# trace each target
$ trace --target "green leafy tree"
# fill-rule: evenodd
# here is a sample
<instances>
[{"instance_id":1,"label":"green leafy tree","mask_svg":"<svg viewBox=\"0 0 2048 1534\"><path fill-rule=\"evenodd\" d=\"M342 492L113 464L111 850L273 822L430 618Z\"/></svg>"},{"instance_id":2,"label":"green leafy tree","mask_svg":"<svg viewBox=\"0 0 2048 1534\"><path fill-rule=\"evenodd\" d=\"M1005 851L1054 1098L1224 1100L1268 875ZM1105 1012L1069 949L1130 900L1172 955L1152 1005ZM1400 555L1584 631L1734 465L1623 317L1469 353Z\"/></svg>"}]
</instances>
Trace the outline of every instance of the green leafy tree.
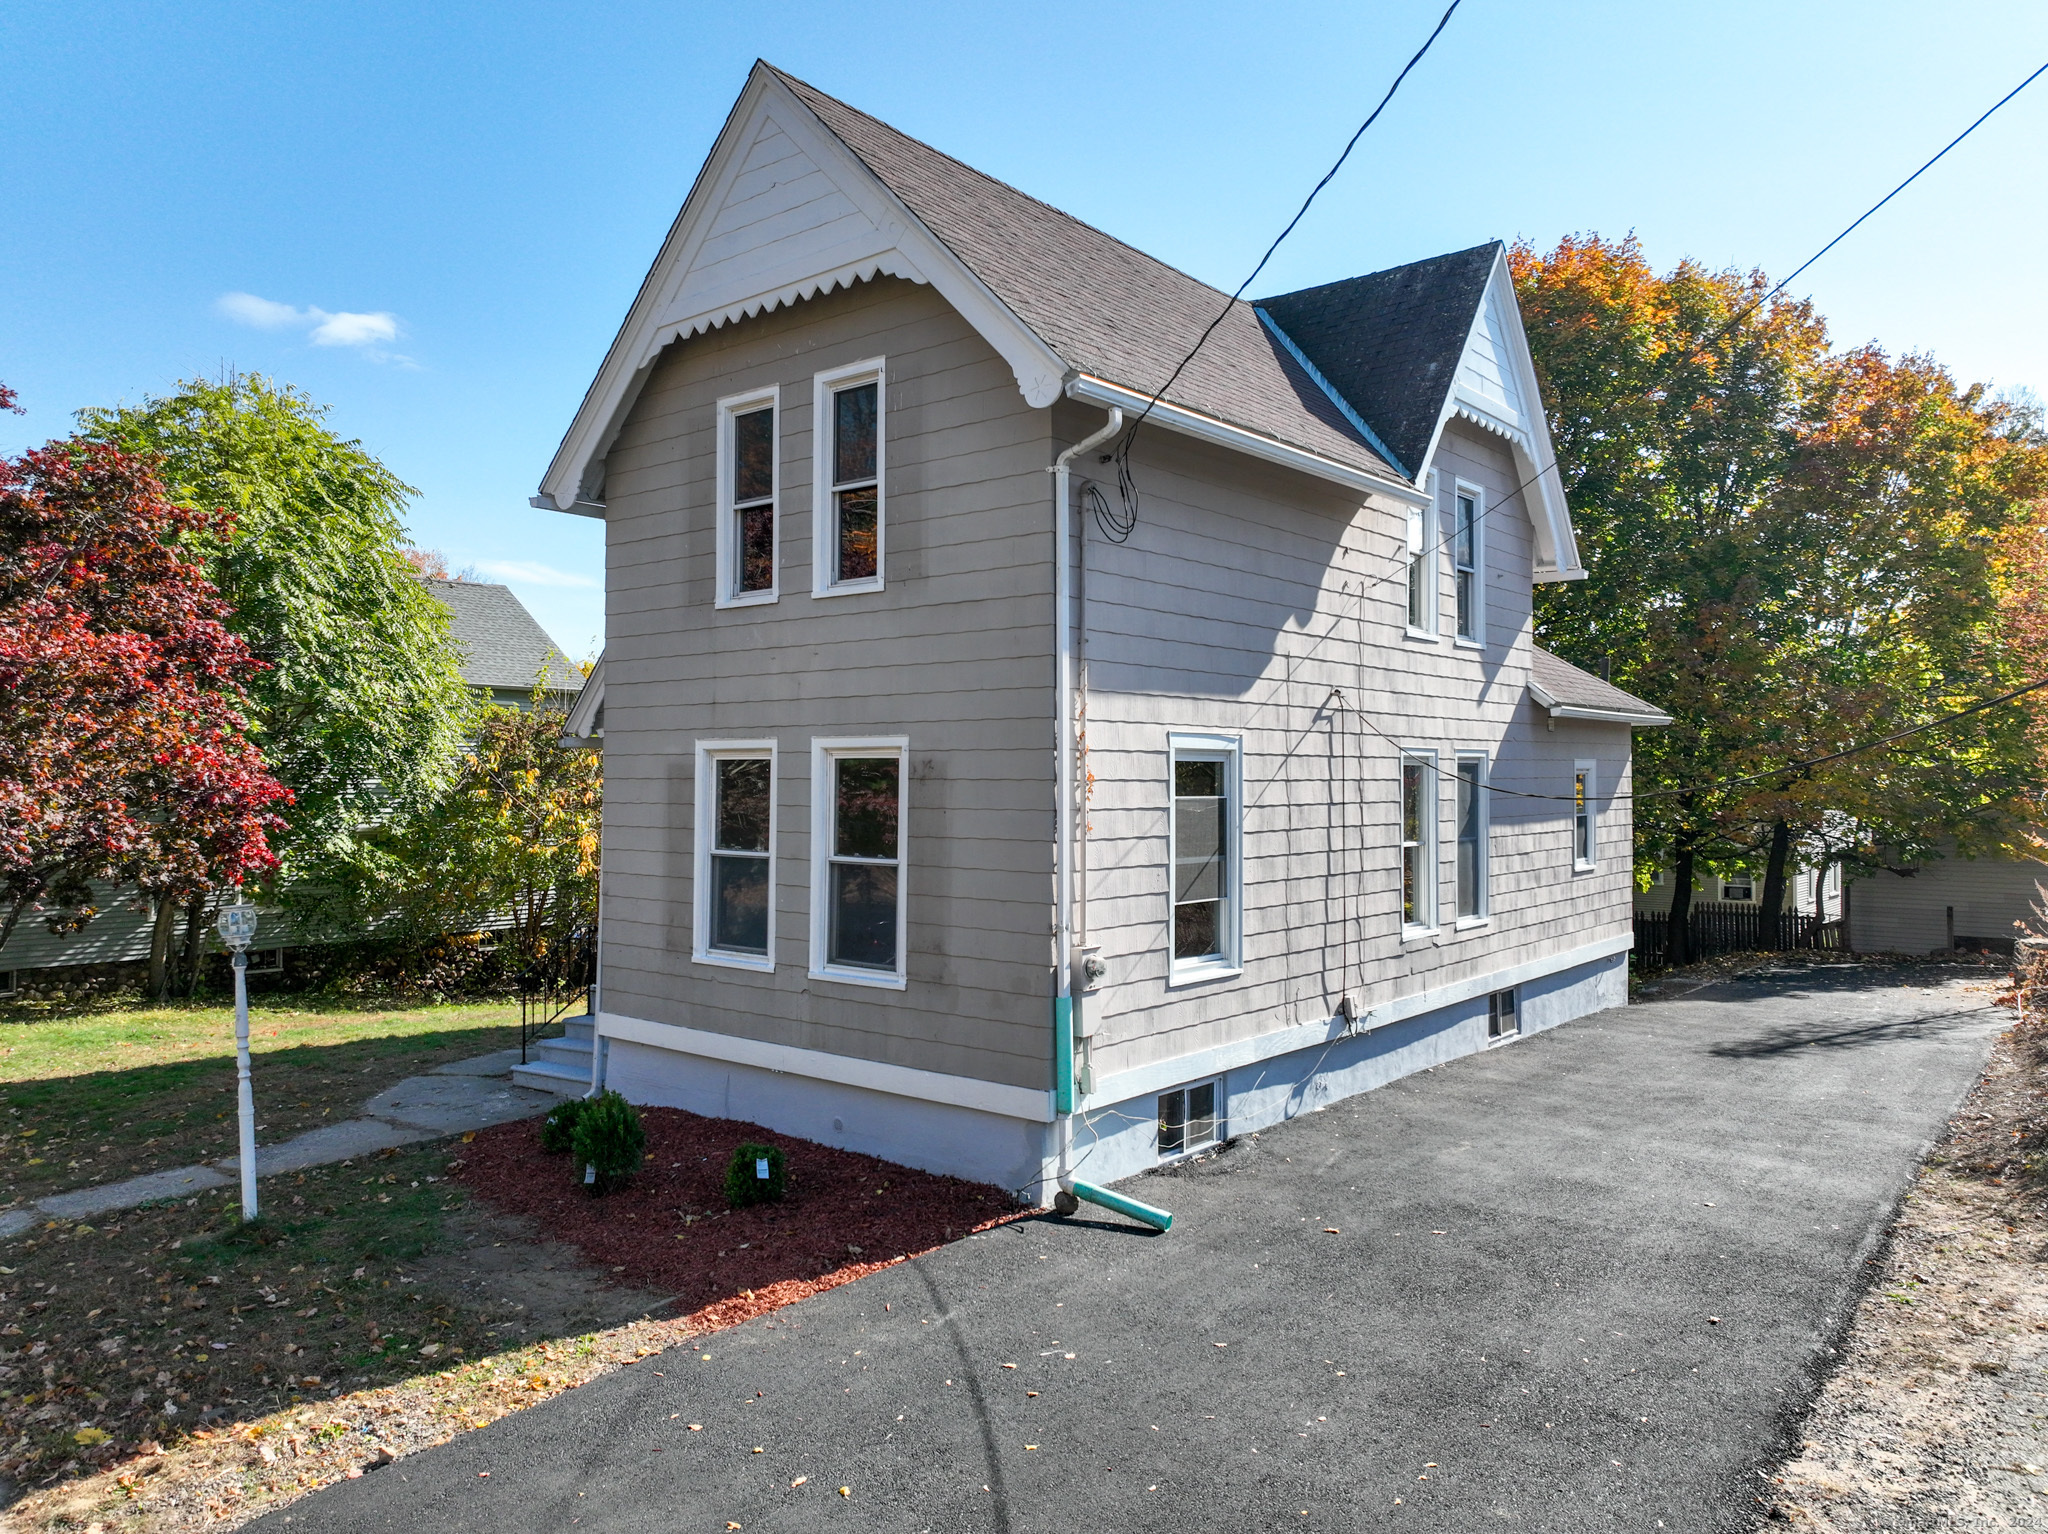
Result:
<instances>
[{"instance_id":1,"label":"green leafy tree","mask_svg":"<svg viewBox=\"0 0 2048 1534\"><path fill-rule=\"evenodd\" d=\"M233 375L217 381L195 379L138 406L80 411L85 434L152 458L173 499L233 514L225 534L188 540L232 612L229 625L269 667L247 683L250 730L269 768L294 794L288 828L275 845L286 894L346 878L363 856L365 829L401 820L433 803L452 777L473 709L448 632L448 614L421 584L403 554L408 541L400 518L412 491L356 441L343 439L325 423L326 411L302 392L257 375Z\"/></svg>"},{"instance_id":2,"label":"green leafy tree","mask_svg":"<svg viewBox=\"0 0 2048 1534\"><path fill-rule=\"evenodd\" d=\"M1791 849L1804 841L1853 861L2015 845L2040 818L2043 773L2030 710L2016 710L1810 770L1778 770L1938 716L2048 666L2048 649L2007 616L2024 530L2038 536L2047 463L2037 422L2026 412L1962 387L1928 358L1889 358L1873 346L1836 354L1810 305L1775 296L1762 273L1711 272L1691 261L1658 275L1633 242L1575 236L1544 256L1523 245L1510 255L1590 580L1541 588L1536 627L1547 645L1665 707L1675 725L1637 737L1638 872L1674 867L1673 925L1682 936L1696 872L1766 861L1765 909L1781 910ZM1757 775L1734 788L1698 786Z\"/></svg>"}]
</instances>

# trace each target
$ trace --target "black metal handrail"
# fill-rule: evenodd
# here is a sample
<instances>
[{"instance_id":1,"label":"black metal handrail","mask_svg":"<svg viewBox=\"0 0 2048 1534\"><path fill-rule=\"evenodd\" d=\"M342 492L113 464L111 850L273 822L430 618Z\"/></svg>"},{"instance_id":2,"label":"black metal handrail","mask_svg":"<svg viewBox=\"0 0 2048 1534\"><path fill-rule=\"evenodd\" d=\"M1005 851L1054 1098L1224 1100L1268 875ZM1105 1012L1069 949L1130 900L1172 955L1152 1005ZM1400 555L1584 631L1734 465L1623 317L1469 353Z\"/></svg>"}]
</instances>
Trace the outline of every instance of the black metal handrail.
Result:
<instances>
[{"instance_id":1,"label":"black metal handrail","mask_svg":"<svg viewBox=\"0 0 2048 1534\"><path fill-rule=\"evenodd\" d=\"M586 1003L596 980L597 933L594 927L571 934L520 974L518 982L521 1004L520 1063L527 1064L530 1045L581 1001Z\"/></svg>"}]
</instances>

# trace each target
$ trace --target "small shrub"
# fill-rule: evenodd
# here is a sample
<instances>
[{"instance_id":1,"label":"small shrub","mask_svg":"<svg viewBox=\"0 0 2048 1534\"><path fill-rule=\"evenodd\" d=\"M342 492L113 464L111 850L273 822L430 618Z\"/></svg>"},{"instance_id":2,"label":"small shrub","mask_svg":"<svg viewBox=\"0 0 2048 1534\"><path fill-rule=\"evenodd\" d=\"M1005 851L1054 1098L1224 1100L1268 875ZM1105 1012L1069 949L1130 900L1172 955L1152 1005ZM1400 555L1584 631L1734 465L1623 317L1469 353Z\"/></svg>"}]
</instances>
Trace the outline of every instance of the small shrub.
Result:
<instances>
[{"instance_id":1,"label":"small shrub","mask_svg":"<svg viewBox=\"0 0 2048 1534\"><path fill-rule=\"evenodd\" d=\"M729 1206L736 1209L764 1202L780 1201L784 1196L786 1185L785 1158L780 1148L756 1143L745 1143L736 1148L727 1166L725 1177L725 1192ZM761 1175L764 1165L767 1175Z\"/></svg>"},{"instance_id":2,"label":"small shrub","mask_svg":"<svg viewBox=\"0 0 2048 1534\"><path fill-rule=\"evenodd\" d=\"M636 1109L614 1090L586 1100L575 1120L571 1146L577 1176L597 1195L615 1190L639 1169L645 1153L646 1135Z\"/></svg>"},{"instance_id":3,"label":"small shrub","mask_svg":"<svg viewBox=\"0 0 2048 1534\"><path fill-rule=\"evenodd\" d=\"M579 1098L565 1100L552 1107L544 1118L540 1133L541 1145L545 1152L557 1154L569 1151L572 1147L574 1132L589 1100Z\"/></svg>"}]
</instances>

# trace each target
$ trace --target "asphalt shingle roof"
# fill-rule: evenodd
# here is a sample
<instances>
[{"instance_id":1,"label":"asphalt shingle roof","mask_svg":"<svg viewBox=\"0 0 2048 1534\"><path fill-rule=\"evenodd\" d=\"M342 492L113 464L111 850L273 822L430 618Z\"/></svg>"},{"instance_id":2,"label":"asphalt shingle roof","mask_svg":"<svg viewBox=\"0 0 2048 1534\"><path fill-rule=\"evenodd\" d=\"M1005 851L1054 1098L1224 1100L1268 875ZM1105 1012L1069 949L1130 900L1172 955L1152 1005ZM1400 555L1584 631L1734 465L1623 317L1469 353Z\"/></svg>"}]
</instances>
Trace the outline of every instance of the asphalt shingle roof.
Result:
<instances>
[{"instance_id":1,"label":"asphalt shingle roof","mask_svg":"<svg viewBox=\"0 0 2048 1534\"><path fill-rule=\"evenodd\" d=\"M1229 299L1226 294L777 70L776 75L1004 304L1071 368L1148 395L1159 389ZM1172 403L1376 475L1409 478L1375 451L1319 386L1269 334L1250 305L1238 300L1166 397Z\"/></svg>"},{"instance_id":2,"label":"asphalt shingle roof","mask_svg":"<svg viewBox=\"0 0 2048 1534\"><path fill-rule=\"evenodd\" d=\"M1531 680L1561 705L1667 718L1661 709L1564 660L1540 646L1531 646Z\"/></svg>"},{"instance_id":3,"label":"asphalt shingle roof","mask_svg":"<svg viewBox=\"0 0 2048 1534\"><path fill-rule=\"evenodd\" d=\"M1257 301L1333 387L1361 415L1411 475L1421 463L1452 384L1491 271L1503 247L1497 241L1394 268Z\"/></svg>"},{"instance_id":4,"label":"asphalt shingle roof","mask_svg":"<svg viewBox=\"0 0 2048 1534\"><path fill-rule=\"evenodd\" d=\"M472 687L529 690L545 672L549 689L572 693L582 688L583 676L506 585L426 578L423 584L451 613L451 636L462 654L462 677Z\"/></svg>"}]
</instances>

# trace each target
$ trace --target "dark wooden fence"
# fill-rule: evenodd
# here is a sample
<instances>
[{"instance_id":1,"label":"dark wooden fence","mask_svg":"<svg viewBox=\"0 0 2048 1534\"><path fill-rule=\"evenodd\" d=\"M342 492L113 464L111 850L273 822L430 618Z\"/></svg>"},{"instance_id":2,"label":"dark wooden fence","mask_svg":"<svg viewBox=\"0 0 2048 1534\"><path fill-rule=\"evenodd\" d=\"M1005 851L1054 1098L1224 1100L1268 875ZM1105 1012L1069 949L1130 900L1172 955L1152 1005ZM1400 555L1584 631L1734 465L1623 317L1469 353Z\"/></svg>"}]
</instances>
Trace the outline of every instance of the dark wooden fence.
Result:
<instances>
[{"instance_id":1,"label":"dark wooden fence","mask_svg":"<svg viewBox=\"0 0 2048 1534\"><path fill-rule=\"evenodd\" d=\"M1694 960L1730 953L1805 949L1840 950L1843 946L1843 922L1807 913L1783 913L1772 920L1756 905L1719 902L1695 902L1689 914L1689 957ZM1634 919L1634 964L1639 973L1664 968L1673 962L1673 928L1669 914L1637 914Z\"/></svg>"}]
</instances>

